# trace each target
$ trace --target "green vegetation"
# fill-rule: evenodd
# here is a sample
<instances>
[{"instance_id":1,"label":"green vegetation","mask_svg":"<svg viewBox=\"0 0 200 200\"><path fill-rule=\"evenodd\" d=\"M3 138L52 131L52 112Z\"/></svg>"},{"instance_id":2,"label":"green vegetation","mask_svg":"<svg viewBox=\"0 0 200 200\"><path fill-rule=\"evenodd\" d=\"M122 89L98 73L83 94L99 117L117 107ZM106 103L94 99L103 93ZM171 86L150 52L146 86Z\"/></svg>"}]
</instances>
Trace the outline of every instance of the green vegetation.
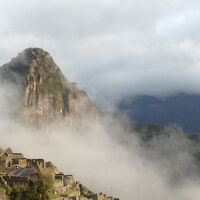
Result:
<instances>
[{"instance_id":1,"label":"green vegetation","mask_svg":"<svg viewBox=\"0 0 200 200\"><path fill-rule=\"evenodd\" d=\"M24 200L29 198L29 194L31 193L29 190L28 186L22 185L19 185L12 187L10 190L9 196L11 200ZM31 195L32 197L32 194Z\"/></svg>"},{"instance_id":2,"label":"green vegetation","mask_svg":"<svg viewBox=\"0 0 200 200\"><path fill-rule=\"evenodd\" d=\"M8 199L6 194L6 190L4 188L0 188L0 198L1 200L5 200Z\"/></svg>"},{"instance_id":3,"label":"green vegetation","mask_svg":"<svg viewBox=\"0 0 200 200\"><path fill-rule=\"evenodd\" d=\"M42 62L38 64L37 69L35 76L36 76L38 80L38 82L41 76L44 78L43 83L42 85L39 84L40 87L38 88L41 92L46 93L54 93L58 91L63 91L64 89L62 78L59 72L55 72L51 70L52 66L45 67L41 67L46 65L46 63L44 62Z\"/></svg>"},{"instance_id":4,"label":"green vegetation","mask_svg":"<svg viewBox=\"0 0 200 200\"><path fill-rule=\"evenodd\" d=\"M5 189L8 196L9 196L10 200L50 200L52 199L53 183L52 178L49 176L44 176L40 174L39 174L36 180L34 180L32 184L28 185L16 185L12 187L10 187L7 185L4 186Z\"/></svg>"}]
</instances>

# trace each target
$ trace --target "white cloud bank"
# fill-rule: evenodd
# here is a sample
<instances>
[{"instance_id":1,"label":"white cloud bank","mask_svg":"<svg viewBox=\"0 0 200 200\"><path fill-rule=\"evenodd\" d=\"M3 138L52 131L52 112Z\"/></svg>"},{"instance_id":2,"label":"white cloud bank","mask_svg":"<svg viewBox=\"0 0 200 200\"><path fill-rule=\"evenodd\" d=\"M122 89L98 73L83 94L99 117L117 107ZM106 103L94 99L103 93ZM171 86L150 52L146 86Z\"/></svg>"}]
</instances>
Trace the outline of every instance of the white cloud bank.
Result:
<instances>
[{"instance_id":1,"label":"white cloud bank","mask_svg":"<svg viewBox=\"0 0 200 200\"><path fill-rule=\"evenodd\" d=\"M34 158L43 158L51 161L57 165L64 173L74 175L76 180L78 180L96 192L103 192L118 197L122 200L131 200L135 199L140 200L175 200L179 199L188 200L199 200L200 196L200 187L199 170L192 154L198 146L191 145L190 141L180 134L174 134L170 137L164 137L159 140L153 140L147 145L142 145L136 133L132 133L122 127L118 121L108 117L104 120L91 124L91 128L77 131L61 124L50 125L46 128L37 129L29 128L21 123L14 122L11 117L15 108L15 100L11 107L8 98L12 99L13 95L16 96L17 90L11 86L8 88L0 89L0 103L4 108L4 112L0 112L0 146L6 147L10 147L16 152L23 152L27 157Z\"/></svg>"},{"instance_id":2,"label":"white cloud bank","mask_svg":"<svg viewBox=\"0 0 200 200\"><path fill-rule=\"evenodd\" d=\"M123 96L142 94L147 94L164 95L176 92L200 93L200 81L199 77L200 73L200 42L199 31L200 15L199 11L200 3L198 0L154 0L147 1L141 0L113 0L99 1L87 0L83 1L79 0L58 1L50 0L32 0L28 1L22 0L2 0L0 3L0 43L1 65L7 61L25 48L35 46L44 48L52 54L56 61L69 79L78 82L80 86L88 91L94 100L99 103L114 103Z\"/></svg>"}]
</instances>

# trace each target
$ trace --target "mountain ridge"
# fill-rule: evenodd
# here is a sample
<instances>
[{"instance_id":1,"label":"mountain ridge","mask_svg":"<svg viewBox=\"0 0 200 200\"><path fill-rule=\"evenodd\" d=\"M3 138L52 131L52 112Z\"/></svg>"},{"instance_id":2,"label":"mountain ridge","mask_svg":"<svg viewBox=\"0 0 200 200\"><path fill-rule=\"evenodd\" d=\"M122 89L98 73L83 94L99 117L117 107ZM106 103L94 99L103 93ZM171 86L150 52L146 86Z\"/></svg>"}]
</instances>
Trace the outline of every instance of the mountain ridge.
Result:
<instances>
[{"instance_id":1,"label":"mountain ridge","mask_svg":"<svg viewBox=\"0 0 200 200\"><path fill-rule=\"evenodd\" d=\"M177 93L171 96L163 97L159 97L147 95L144 95L133 97L128 98L121 101L118 106L119 110L124 113L127 114L130 120L141 123L151 123L159 126L166 127L178 127L182 128L184 132L191 133L200 133L200 127L199 123L200 115L200 95L191 94L183 93Z\"/></svg>"},{"instance_id":2,"label":"mountain ridge","mask_svg":"<svg viewBox=\"0 0 200 200\"><path fill-rule=\"evenodd\" d=\"M22 103L19 114L23 119L27 119L32 124L41 124L45 122L50 122L56 118L61 119L65 119L67 124L82 125L86 125L90 119L94 119L98 116L98 112L96 107L85 92L79 89L76 85L72 83L64 76L59 68L55 63L53 59L50 54L42 49L38 48L26 48L23 52L19 53L17 57L13 58L9 63L3 65L0 69L0 76L1 82L5 84L12 83L20 88L20 91L23 98Z\"/></svg>"}]
</instances>

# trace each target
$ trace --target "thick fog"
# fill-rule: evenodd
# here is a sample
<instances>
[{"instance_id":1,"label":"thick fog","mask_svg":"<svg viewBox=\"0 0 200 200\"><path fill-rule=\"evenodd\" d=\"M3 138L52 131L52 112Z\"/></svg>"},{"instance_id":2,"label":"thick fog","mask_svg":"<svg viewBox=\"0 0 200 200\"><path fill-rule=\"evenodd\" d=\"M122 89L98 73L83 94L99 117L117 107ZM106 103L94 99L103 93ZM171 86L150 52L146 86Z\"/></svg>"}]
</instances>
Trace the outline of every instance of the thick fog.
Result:
<instances>
[{"instance_id":1,"label":"thick fog","mask_svg":"<svg viewBox=\"0 0 200 200\"><path fill-rule=\"evenodd\" d=\"M83 1L79 0L56 1L52 0L20 0L16 1L12 0L0 0L0 11L0 53L1 57L0 64L3 64L25 48L30 47L40 47L50 52L69 79L77 82L83 88L87 90L95 101L101 105L112 105L122 98L128 95L139 95L143 94L156 95L168 95L177 92L200 93L199 65L200 51L199 27L200 17L199 9L200 3L198 0L151 0L147 1L143 0L103 0L99 1L87 0Z\"/></svg>"},{"instance_id":2,"label":"thick fog","mask_svg":"<svg viewBox=\"0 0 200 200\"><path fill-rule=\"evenodd\" d=\"M118 119L107 116L96 122L91 122L91 126L86 129L77 130L67 127L61 123L52 124L40 129L28 128L25 122L21 122L11 117L15 111L17 101L12 101L12 107L9 100L18 97L16 88L9 84L9 88L2 87L0 93L0 105L4 108L4 112L0 112L0 134L1 140L0 145L4 148L11 147L14 152L22 152L26 157L35 158L43 158L51 161L58 166L60 170L67 174L73 174L76 180L87 186L95 192L103 192L121 199L132 200L151 200L175 200L179 199L184 200L199 200L200 196L199 188L200 184L199 169L192 154L200 148L191 144L191 142L181 133L175 133L171 136L166 135L158 139L154 139L147 143L143 143L138 136L139 133L129 131L129 129L123 127Z\"/></svg>"}]
</instances>

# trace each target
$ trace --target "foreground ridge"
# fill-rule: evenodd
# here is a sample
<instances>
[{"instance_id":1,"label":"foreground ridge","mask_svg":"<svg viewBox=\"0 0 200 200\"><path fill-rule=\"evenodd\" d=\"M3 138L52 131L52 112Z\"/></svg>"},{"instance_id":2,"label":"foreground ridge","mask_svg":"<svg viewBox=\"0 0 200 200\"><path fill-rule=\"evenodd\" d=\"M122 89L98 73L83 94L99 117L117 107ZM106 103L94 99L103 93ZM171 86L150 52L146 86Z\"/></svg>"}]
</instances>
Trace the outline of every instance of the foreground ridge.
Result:
<instances>
[{"instance_id":1,"label":"foreground ridge","mask_svg":"<svg viewBox=\"0 0 200 200\"><path fill-rule=\"evenodd\" d=\"M22 153L15 153L9 148L5 150L0 147L0 199L10 199L12 200L14 195L21 195L21 188L25 188L26 188L26 192L35 188L39 187L39 190L36 190L37 195L47 195L37 199L73 200L88 200L86 199L95 200L120 200L102 193L97 194L91 191L86 187L74 179L73 175L66 175L59 171L58 167L49 161L47 162L43 159L31 159L25 158ZM42 188L47 188L42 190L42 194L40 194ZM31 200L30 196L26 197ZM23 193L25 194L24 189L23 189ZM14 199L18 197L17 196L14 197ZM18 188L18 190L15 189Z\"/></svg>"}]
</instances>

